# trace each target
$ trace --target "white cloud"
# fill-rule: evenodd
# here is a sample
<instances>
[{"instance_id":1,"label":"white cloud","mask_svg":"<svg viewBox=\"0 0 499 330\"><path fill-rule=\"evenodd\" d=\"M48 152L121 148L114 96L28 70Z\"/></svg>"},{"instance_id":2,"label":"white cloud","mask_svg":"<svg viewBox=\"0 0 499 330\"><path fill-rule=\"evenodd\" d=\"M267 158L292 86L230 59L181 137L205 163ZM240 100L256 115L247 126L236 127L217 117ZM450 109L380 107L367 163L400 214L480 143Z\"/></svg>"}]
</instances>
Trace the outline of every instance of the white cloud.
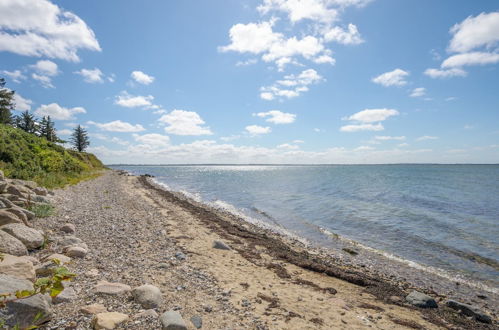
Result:
<instances>
[{"instance_id":1,"label":"white cloud","mask_svg":"<svg viewBox=\"0 0 499 330\"><path fill-rule=\"evenodd\" d=\"M31 105L33 104L32 100L26 99L22 97L19 93L15 93L14 96L15 109L19 111L22 111L31 110Z\"/></svg>"},{"instance_id":2,"label":"white cloud","mask_svg":"<svg viewBox=\"0 0 499 330\"><path fill-rule=\"evenodd\" d=\"M262 118L267 118L266 121L276 124L288 124L293 123L296 119L296 114L289 113L285 113L278 110L271 110L267 112L262 112L254 114L252 115Z\"/></svg>"},{"instance_id":3,"label":"white cloud","mask_svg":"<svg viewBox=\"0 0 499 330\"><path fill-rule=\"evenodd\" d=\"M438 139L438 137L434 136L430 136L426 135L424 136L419 137L415 140L418 141L433 140Z\"/></svg>"},{"instance_id":4,"label":"white cloud","mask_svg":"<svg viewBox=\"0 0 499 330\"><path fill-rule=\"evenodd\" d=\"M139 134L133 134L135 141L139 142L144 145L150 148L158 148L167 147L170 143L170 139L168 136L154 133L150 133L152 134L137 135Z\"/></svg>"},{"instance_id":5,"label":"white cloud","mask_svg":"<svg viewBox=\"0 0 499 330\"><path fill-rule=\"evenodd\" d=\"M13 82L18 83L22 82L21 81L26 79L26 76L19 70L10 71L4 70L0 72L2 73L2 74L10 78Z\"/></svg>"},{"instance_id":6,"label":"white cloud","mask_svg":"<svg viewBox=\"0 0 499 330\"><path fill-rule=\"evenodd\" d=\"M284 76L284 80L278 80L274 85L261 87L260 97L265 100L272 100L277 97L282 98L293 98L299 96L300 94L309 90L308 85L315 84L325 80L324 78L317 73L314 69L308 69L303 71L297 75L293 74Z\"/></svg>"},{"instance_id":7,"label":"white cloud","mask_svg":"<svg viewBox=\"0 0 499 330\"><path fill-rule=\"evenodd\" d=\"M131 78L135 80L137 82L141 84L148 85L152 83L155 79L153 76L148 75L143 72L139 71L133 71L131 74Z\"/></svg>"},{"instance_id":8,"label":"white cloud","mask_svg":"<svg viewBox=\"0 0 499 330\"><path fill-rule=\"evenodd\" d=\"M39 75L35 73L33 73L32 76L33 79L39 81L44 88L55 88L55 87L52 83L52 81L50 77L42 75Z\"/></svg>"},{"instance_id":9,"label":"white cloud","mask_svg":"<svg viewBox=\"0 0 499 330\"><path fill-rule=\"evenodd\" d=\"M300 148L299 146L291 144L285 143L286 144L281 144L277 146L278 149L282 149L295 150Z\"/></svg>"},{"instance_id":10,"label":"white cloud","mask_svg":"<svg viewBox=\"0 0 499 330\"><path fill-rule=\"evenodd\" d=\"M350 45L354 45L359 44L364 42L359 32L357 27L353 24L348 24L348 31L345 30L338 26L333 27L324 33L324 39L328 42L334 41L341 44Z\"/></svg>"},{"instance_id":11,"label":"white cloud","mask_svg":"<svg viewBox=\"0 0 499 330\"><path fill-rule=\"evenodd\" d=\"M178 135L212 135L210 128L202 125L205 123L200 116L196 112L192 111L178 110L176 109L158 119L160 123L163 123L169 125L165 129L166 132L171 134Z\"/></svg>"},{"instance_id":12,"label":"white cloud","mask_svg":"<svg viewBox=\"0 0 499 330\"><path fill-rule=\"evenodd\" d=\"M398 110L382 108L384 109L366 109L362 111L356 113L346 118L346 120L350 120L357 121L365 123L379 122L388 119L389 117L399 115Z\"/></svg>"},{"instance_id":13,"label":"white cloud","mask_svg":"<svg viewBox=\"0 0 499 330\"><path fill-rule=\"evenodd\" d=\"M61 106L56 103L52 103L47 105L42 105L34 111L39 116L49 116L53 119L58 120L73 120L76 114L86 113L86 110L82 107L66 108Z\"/></svg>"},{"instance_id":14,"label":"white cloud","mask_svg":"<svg viewBox=\"0 0 499 330\"><path fill-rule=\"evenodd\" d=\"M57 135L64 136L70 136L73 132L72 130L68 129L64 129L60 130L57 130Z\"/></svg>"},{"instance_id":15,"label":"white cloud","mask_svg":"<svg viewBox=\"0 0 499 330\"><path fill-rule=\"evenodd\" d=\"M407 143L402 143L397 145L399 147L407 147L410 145Z\"/></svg>"},{"instance_id":16,"label":"white cloud","mask_svg":"<svg viewBox=\"0 0 499 330\"><path fill-rule=\"evenodd\" d=\"M441 67L444 68L451 68L476 65L481 65L494 64L499 62L499 53L477 52L469 52L471 53L466 53L454 55L448 58L442 62Z\"/></svg>"},{"instance_id":17,"label":"white cloud","mask_svg":"<svg viewBox=\"0 0 499 330\"><path fill-rule=\"evenodd\" d=\"M102 130L106 131L117 132L138 132L143 131L145 130L143 126L139 124L134 125L120 120L116 120L106 123L99 123L91 121L88 121L87 124L96 126L97 127Z\"/></svg>"},{"instance_id":18,"label":"white cloud","mask_svg":"<svg viewBox=\"0 0 499 330\"><path fill-rule=\"evenodd\" d=\"M246 131L251 134L254 135L267 134L271 132L271 128L270 127L266 127L255 125L250 125L245 127Z\"/></svg>"},{"instance_id":19,"label":"white cloud","mask_svg":"<svg viewBox=\"0 0 499 330\"><path fill-rule=\"evenodd\" d=\"M49 60L40 60L35 64L30 66L40 74L47 76L55 76L59 73L57 64Z\"/></svg>"},{"instance_id":20,"label":"white cloud","mask_svg":"<svg viewBox=\"0 0 499 330\"><path fill-rule=\"evenodd\" d=\"M480 47L485 47L490 48L496 46L499 42L499 12L493 12L489 13L482 13L475 17L470 16L460 23L453 26L450 31L453 35L448 48L449 51L462 53L467 52Z\"/></svg>"},{"instance_id":21,"label":"white cloud","mask_svg":"<svg viewBox=\"0 0 499 330\"><path fill-rule=\"evenodd\" d=\"M245 61L238 61L236 64L236 66L247 66L252 65L257 63L258 61L257 59L253 58L254 59L249 59Z\"/></svg>"},{"instance_id":22,"label":"white cloud","mask_svg":"<svg viewBox=\"0 0 499 330\"><path fill-rule=\"evenodd\" d=\"M101 83L104 81L102 77L103 74L101 70L97 68L93 68L95 69L81 69L80 71L76 71L75 73L81 75L84 79L85 82L90 83Z\"/></svg>"},{"instance_id":23,"label":"white cloud","mask_svg":"<svg viewBox=\"0 0 499 330\"><path fill-rule=\"evenodd\" d=\"M360 146L356 148L352 151L367 151L374 150L376 149L370 146Z\"/></svg>"},{"instance_id":24,"label":"white cloud","mask_svg":"<svg viewBox=\"0 0 499 330\"><path fill-rule=\"evenodd\" d=\"M384 73L372 79L374 83L380 84L386 87L393 86L402 86L406 84L407 84L406 78L409 76L409 72L405 71L401 69L398 68L394 70L389 72Z\"/></svg>"},{"instance_id":25,"label":"white cloud","mask_svg":"<svg viewBox=\"0 0 499 330\"><path fill-rule=\"evenodd\" d=\"M393 140L397 140L402 141L400 140L404 140L407 138L404 136L375 136L376 141L377 140L384 141Z\"/></svg>"},{"instance_id":26,"label":"white cloud","mask_svg":"<svg viewBox=\"0 0 499 330\"><path fill-rule=\"evenodd\" d=\"M0 51L6 51L28 56L56 58L75 62L79 61L78 50L83 49L95 51L100 51L101 49L93 31L89 28L83 20L71 12L63 10L56 5L46 0L26 0L22 1L10 0L2 0L0 4Z\"/></svg>"},{"instance_id":27,"label":"white cloud","mask_svg":"<svg viewBox=\"0 0 499 330\"><path fill-rule=\"evenodd\" d=\"M287 13L290 21L294 23L306 19L328 23L329 23L337 19L338 14L338 10L333 8L328 8L328 4L327 1L317 0L264 0L262 5L258 6L257 8L262 14L266 14L272 11L281 11Z\"/></svg>"},{"instance_id":28,"label":"white cloud","mask_svg":"<svg viewBox=\"0 0 499 330\"><path fill-rule=\"evenodd\" d=\"M430 68L425 70L424 74L432 78L444 78L459 77L463 77L467 76L467 72L463 70L458 68L454 68L446 70L442 70L433 68Z\"/></svg>"},{"instance_id":29,"label":"white cloud","mask_svg":"<svg viewBox=\"0 0 499 330\"><path fill-rule=\"evenodd\" d=\"M305 142L305 141L297 139L298 140L293 140L292 142L296 144L301 144Z\"/></svg>"},{"instance_id":30,"label":"white cloud","mask_svg":"<svg viewBox=\"0 0 499 330\"><path fill-rule=\"evenodd\" d=\"M220 137L220 141L221 140L225 142L236 140L240 138L242 136L238 135L232 135L228 136Z\"/></svg>"},{"instance_id":31,"label":"white cloud","mask_svg":"<svg viewBox=\"0 0 499 330\"><path fill-rule=\"evenodd\" d=\"M413 89L410 95L410 97L421 97L425 95L426 95L426 89L422 87L417 88Z\"/></svg>"},{"instance_id":32,"label":"white cloud","mask_svg":"<svg viewBox=\"0 0 499 330\"><path fill-rule=\"evenodd\" d=\"M115 104L119 105L123 107L133 108L138 107L144 107L149 108L153 106L152 102L154 98L152 95L144 96L138 96L130 95L125 91L123 92L115 98Z\"/></svg>"},{"instance_id":33,"label":"white cloud","mask_svg":"<svg viewBox=\"0 0 499 330\"><path fill-rule=\"evenodd\" d=\"M354 124L342 126L339 131L345 132L349 132L368 131L379 131L384 130L383 124L380 123L376 124Z\"/></svg>"},{"instance_id":34,"label":"white cloud","mask_svg":"<svg viewBox=\"0 0 499 330\"><path fill-rule=\"evenodd\" d=\"M234 51L242 53L248 52L255 54L259 54L268 50L272 44L278 41L282 38L282 34L273 32L272 30L273 22L260 22L262 23L237 24L231 27L229 34L232 43L227 46L219 47L220 52Z\"/></svg>"}]
</instances>

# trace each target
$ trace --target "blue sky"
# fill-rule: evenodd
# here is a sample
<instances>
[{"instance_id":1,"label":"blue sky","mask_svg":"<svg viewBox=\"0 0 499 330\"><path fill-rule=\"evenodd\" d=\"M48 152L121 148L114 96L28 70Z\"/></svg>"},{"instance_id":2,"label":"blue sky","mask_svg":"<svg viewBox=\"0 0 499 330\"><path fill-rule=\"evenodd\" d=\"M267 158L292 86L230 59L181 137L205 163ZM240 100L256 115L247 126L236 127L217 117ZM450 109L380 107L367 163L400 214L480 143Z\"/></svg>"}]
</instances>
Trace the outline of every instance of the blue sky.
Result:
<instances>
[{"instance_id":1,"label":"blue sky","mask_svg":"<svg viewBox=\"0 0 499 330\"><path fill-rule=\"evenodd\" d=\"M385 163L412 162L461 163L499 163L499 6L497 1L306 0L198 1L90 1L5 0L0 3L0 76L7 78L7 87L17 91L17 110L29 110L38 116L51 115L62 138L66 138L77 123L86 126L91 138L90 150L107 163Z\"/></svg>"}]
</instances>

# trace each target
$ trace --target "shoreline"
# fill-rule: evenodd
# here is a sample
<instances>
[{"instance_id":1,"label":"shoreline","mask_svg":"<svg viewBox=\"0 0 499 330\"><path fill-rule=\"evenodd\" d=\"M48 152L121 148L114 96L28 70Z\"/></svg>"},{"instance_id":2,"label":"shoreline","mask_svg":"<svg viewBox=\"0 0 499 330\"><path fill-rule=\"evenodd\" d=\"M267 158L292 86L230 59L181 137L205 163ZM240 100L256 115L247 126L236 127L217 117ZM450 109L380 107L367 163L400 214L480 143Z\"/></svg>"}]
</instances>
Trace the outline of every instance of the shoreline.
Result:
<instances>
[{"instance_id":1,"label":"shoreline","mask_svg":"<svg viewBox=\"0 0 499 330\"><path fill-rule=\"evenodd\" d=\"M445 306L443 296L433 295L439 305L439 309L424 309L411 306L405 300L405 295L412 290L401 282L395 285L361 267L345 265L317 249L311 249L301 243L249 224L231 214L209 209L151 184L146 177L131 176L121 171L108 171L98 178L55 191L53 202L57 209L56 215L34 221L34 225L55 238L45 249L34 252L32 256L40 260L51 253L60 253L62 248L56 243L69 237L58 231L62 223L72 223L76 229L76 236L88 245L88 253L84 258L74 259L66 266L78 275L69 285L77 295L70 300L53 306L54 316L47 329L71 327L85 329L90 328L94 315L82 314L83 307L99 303L107 312L118 312L129 316L128 320L119 325L120 329L149 329L162 328L157 315L173 309L181 314L189 329L196 329L193 319L202 319L203 329L360 329L364 328L389 329L494 329L495 324L485 324L464 316ZM134 288L145 284L155 285L161 292L163 301L155 310L146 310L132 298L130 291L115 295L96 294L96 289L102 281L118 283ZM214 248L216 241L228 246L230 250Z\"/></svg>"}]
</instances>

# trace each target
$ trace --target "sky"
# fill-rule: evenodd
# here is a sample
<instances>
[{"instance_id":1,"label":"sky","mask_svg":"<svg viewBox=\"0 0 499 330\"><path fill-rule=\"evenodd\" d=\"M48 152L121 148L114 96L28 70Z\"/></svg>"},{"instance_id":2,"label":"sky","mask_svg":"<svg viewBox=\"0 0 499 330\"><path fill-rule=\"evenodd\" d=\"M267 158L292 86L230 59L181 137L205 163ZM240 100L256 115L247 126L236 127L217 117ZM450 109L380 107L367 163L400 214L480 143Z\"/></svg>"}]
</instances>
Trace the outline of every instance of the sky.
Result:
<instances>
[{"instance_id":1,"label":"sky","mask_svg":"<svg viewBox=\"0 0 499 330\"><path fill-rule=\"evenodd\" d=\"M91 143L88 149L107 164L278 163L296 164L431 163L499 163L499 5L497 1L411 0L211 0L143 1L115 0L97 1L0 0L0 76L6 79L8 88L16 91L16 114L28 110L38 117L49 115L55 120L58 136L68 140L75 125L82 125L88 131Z\"/></svg>"}]
</instances>

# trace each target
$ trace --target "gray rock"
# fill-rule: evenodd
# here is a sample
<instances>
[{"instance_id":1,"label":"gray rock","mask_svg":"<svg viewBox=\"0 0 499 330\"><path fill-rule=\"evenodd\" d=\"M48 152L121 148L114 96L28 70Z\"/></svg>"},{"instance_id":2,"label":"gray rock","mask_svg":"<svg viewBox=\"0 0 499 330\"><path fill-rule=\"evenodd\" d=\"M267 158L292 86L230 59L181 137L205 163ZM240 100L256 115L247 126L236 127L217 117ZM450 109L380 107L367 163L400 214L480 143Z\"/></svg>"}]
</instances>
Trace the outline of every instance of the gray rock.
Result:
<instances>
[{"instance_id":1,"label":"gray rock","mask_svg":"<svg viewBox=\"0 0 499 330\"><path fill-rule=\"evenodd\" d=\"M49 204L51 203L49 199L47 197L39 195L34 195L30 197L35 202L47 204Z\"/></svg>"},{"instance_id":2,"label":"gray rock","mask_svg":"<svg viewBox=\"0 0 499 330\"><path fill-rule=\"evenodd\" d=\"M477 307L466 304L452 300L447 300L446 305L451 308L459 311L463 314L467 316L470 316L474 318L478 321L485 323L492 323L492 321L491 317L486 314L477 308Z\"/></svg>"},{"instance_id":3,"label":"gray rock","mask_svg":"<svg viewBox=\"0 0 499 330\"><path fill-rule=\"evenodd\" d=\"M157 313L154 309L149 309L138 313L133 316L133 319L144 318L154 318L154 319L158 318L159 315Z\"/></svg>"},{"instance_id":4,"label":"gray rock","mask_svg":"<svg viewBox=\"0 0 499 330\"><path fill-rule=\"evenodd\" d=\"M84 242L82 240L74 236L63 236L65 237L60 237L57 241L60 246L65 247L79 244Z\"/></svg>"},{"instance_id":5,"label":"gray rock","mask_svg":"<svg viewBox=\"0 0 499 330\"><path fill-rule=\"evenodd\" d=\"M227 244L223 242L218 240L214 240L213 243L212 247L216 249L227 250L231 250L231 249Z\"/></svg>"},{"instance_id":6,"label":"gray rock","mask_svg":"<svg viewBox=\"0 0 499 330\"><path fill-rule=\"evenodd\" d=\"M16 206L12 208L18 210L23 213L24 213L28 220L33 220L35 218L35 214L32 212L28 210L21 207Z\"/></svg>"},{"instance_id":7,"label":"gray rock","mask_svg":"<svg viewBox=\"0 0 499 330\"><path fill-rule=\"evenodd\" d=\"M28 194L30 193L29 189L26 188L22 186L19 186L10 184L6 187L5 191L9 194L11 194L22 198L26 195L23 194Z\"/></svg>"},{"instance_id":8,"label":"gray rock","mask_svg":"<svg viewBox=\"0 0 499 330\"><path fill-rule=\"evenodd\" d=\"M0 209L0 226L1 226L14 223L22 223L22 220L14 214L10 212L6 211L6 209L2 209L1 211Z\"/></svg>"},{"instance_id":9,"label":"gray rock","mask_svg":"<svg viewBox=\"0 0 499 330\"><path fill-rule=\"evenodd\" d=\"M34 325L40 325L50 320L53 315L49 302L43 295L39 294L28 298L21 299L7 303L6 308L0 309L0 319L4 319L7 326L12 327L17 325L22 329Z\"/></svg>"},{"instance_id":10,"label":"gray rock","mask_svg":"<svg viewBox=\"0 0 499 330\"><path fill-rule=\"evenodd\" d=\"M36 249L42 246L44 242L44 236L37 230L33 228L28 227L22 224L11 223L13 224L8 224L0 227L0 230L4 231L21 241L28 249Z\"/></svg>"},{"instance_id":11,"label":"gray rock","mask_svg":"<svg viewBox=\"0 0 499 330\"><path fill-rule=\"evenodd\" d=\"M27 255L28 253L27 249L21 241L7 233L1 230L0 231L0 253L4 253L17 256Z\"/></svg>"},{"instance_id":12,"label":"gray rock","mask_svg":"<svg viewBox=\"0 0 499 330\"><path fill-rule=\"evenodd\" d=\"M77 295L75 290L67 284L66 285L63 281L64 288L65 289L54 298L53 299L53 303L56 304L64 303L73 301L77 299Z\"/></svg>"},{"instance_id":13,"label":"gray rock","mask_svg":"<svg viewBox=\"0 0 499 330\"><path fill-rule=\"evenodd\" d=\"M180 313L179 313L175 311L171 310L167 312L166 312L161 315L160 320L162 327L163 330L187 330L187 327Z\"/></svg>"},{"instance_id":14,"label":"gray rock","mask_svg":"<svg viewBox=\"0 0 499 330\"><path fill-rule=\"evenodd\" d=\"M13 214L19 218L25 225L28 225L28 218L24 212L20 210L19 206L14 208L10 208L4 209L4 210Z\"/></svg>"},{"instance_id":15,"label":"gray rock","mask_svg":"<svg viewBox=\"0 0 499 330\"><path fill-rule=\"evenodd\" d=\"M7 187L8 185L8 183L4 181L0 181L0 193L3 193Z\"/></svg>"},{"instance_id":16,"label":"gray rock","mask_svg":"<svg viewBox=\"0 0 499 330\"><path fill-rule=\"evenodd\" d=\"M87 249L77 246L73 246L75 247L71 247L66 250L65 254L69 257L84 258L87 254L88 253Z\"/></svg>"},{"instance_id":17,"label":"gray rock","mask_svg":"<svg viewBox=\"0 0 499 330\"><path fill-rule=\"evenodd\" d=\"M131 291L131 287L125 284L119 283L113 283L105 281L101 281L94 287L93 292L97 294L118 295L124 294L130 291Z\"/></svg>"},{"instance_id":18,"label":"gray rock","mask_svg":"<svg viewBox=\"0 0 499 330\"><path fill-rule=\"evenodd\" d=\"M15 207L15 205L8 199L2 196L0 196L0 201L1 201L8 207Z\"/></svg>"},{"instance_id":19,"label":"gray rock","mask_svg":"<svg viewBox=\"0 0 499 330\"><path fill-rule=\"evenodd\" d=\"M134 298L142 307L146 309L157 308L162 304L163 298L160 289L152 285L147 284L134 288L132 292Z\"/></svg>"},{"instance_id":20,"label":"gray rock","mask_svg":"<svg viewBox=\"0 0 499 330\"><path fill-rule=\"evenodd\" d=\"M0 209L7 208L7 204L6 206L1 200L0 202Z\"/></svg>"},{"instance_id":21,"label":"gray rock","mask_svg":"<svg viewBox=\"0 0 499 330\"><path fill-rule=\"evenodd\" d=\"M41 276L43 277L52 275L54 270L59 267L58 265L51 260L44 262L41 264L35 267L35 272L37 276Z\"/></svg>"},{"instance_id":22,"label":"gray rock","mask_svg":"<svg viewBox=\"0 0 499 330\"><path fill-rule=\"evenodd\" d=\"M28 280L15 277L9 275L1 274L0 275L0 293L3 294L8 294L8 293L12 294L16 292L16 291L27 290L33 290L33 283Z\"/></svg>"},{"instance_id":23,"label":"gray rock","mask_svg":"<svg viewBox=\"0 0 499 330\"><path fill-rule=\"evenodd\" d=\"M198 329L202 328L202 318L200 316L196 315L190 318L190 320L194 326L194 327Z\"/></svg>"},{"instance_id":24,"label":"gray rock","mask_svg":"<svg viewBox=\"0 0 499 330\"><path fill-rule=\"evenodd\" d=\"M68 223L67 223L60 227L60 231L70 234L74 234L76 229L74 224Z\"/></svg>"},{"instance_id":25,"label":"gray rock","mask_svg":"<svg viewBox=\"0 0 499 330\"><path fill-rule=\"evenodd\" d=\"M13 256L15 255L4 254L2 259L0 261L0 274L3 274L29 280L34 282L36 278L35 269L32 262L28 259L23 257Z\"/></svg>"},{"instance_id":26,"label":"gray rock","mask_svg":"<svg viewBox=\"0 0 499 330\"><path fill-rule=\"evenodd\" d=\"M412 305L423 308L437 308L438 306L435 300L431 297L423 293L416 291L412 291L406 298L407 301Z\"/></svg>"},{"instance_id":27,"label":"gray rock","mask_svg":"<svg viewBox=\"0 0 499 330\"><path fill-rule=\"evenodd\" d=\"M176 258L176 259L180 260L184 260L186 259L186 255L182 252L176 252L175 256Z\"/></svg>"},{"instance_id":28,"label":"gray rock","mask_svg":"<svg viewBox=\"0 0 499 330\"><path fill-rule=\"evenodd\" d=\"M39 186L38 185L36 182L32 181L16 179L9 179L10 183L17 186L22 186L31 190Z\"/></svg>"},{"instance_id":29,"label":"gray rock","mask_svg":"<svg viewBox=\"0 0 499 330\"><path fill-rule=\"evenodd\" d=\"M45 196L49 193L48 192L46 188L42 187L37 187L33 189L33 191L36 195Z\"/></svg>"},{"instance_id":30,"label":"gray rock","mask_svg":"<svg viewBox=\"0 0 499 330\"><path fill-rule=\"evenodd\" d=\"M4 181L5 179L5 178L4 174L2 170L0 170L0 181Z\"/></svg>"}]
</instances>

